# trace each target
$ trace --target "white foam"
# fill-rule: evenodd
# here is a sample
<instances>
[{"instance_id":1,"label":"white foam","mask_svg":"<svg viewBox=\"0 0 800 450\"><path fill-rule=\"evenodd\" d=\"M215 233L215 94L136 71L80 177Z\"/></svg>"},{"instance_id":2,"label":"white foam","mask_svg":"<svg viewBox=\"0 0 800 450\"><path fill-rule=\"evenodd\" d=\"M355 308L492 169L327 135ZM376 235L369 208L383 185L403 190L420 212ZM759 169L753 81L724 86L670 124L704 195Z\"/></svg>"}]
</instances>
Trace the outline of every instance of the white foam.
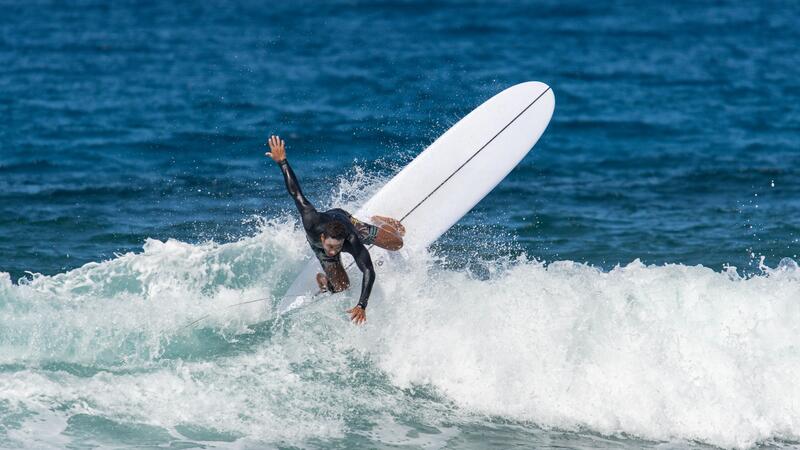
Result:
<instances>
[{"instance_id":1,"label":"white foam","mask_svg":"<svg viewBox=\"0 0 800 450\"><path fill-rule=\"evenodd\" d=\"M101 263L90 263L77 269L53 276L37 275L19 285L12 285L7 275L0 278L0 318L4 325L0 330L0 364L54 360L64 362L110 364L148 361L160 356L167 339L177 334L188 323L210 313L207 323L234 332L248 324L263 320L269 312L269 302L255 303L235 308L226 308L239 302L260 298L272 299L272 292L286 284L306 256L302 238L294 222L269 222L259 235L229 244L208 243L193 245L174 240L147 240L141 253L129 253Z\"/></svg>"},{"instance_id":2,"label":"white foam","mask_svg":"<svg viewBox=\"0 0 800 450\"><path fill-rule=\"evenodd\" d=\"M59 431L74 413L157 425L180 439L179 426L188 424L242 436L233 447L283 443L300 446L310 438L334 439L352 432L347 422L355 415L370 418L406 414L432 426L470 420L470 415L489 415L567 430L588 429L607 434L624 434L659 440L695 440L721 446L742 448L773 439L800 440L800 386L794 378L800 371L800 269L789 259L755 277L740 277L733 267L720 273L701 266L646 266L637 261L607 272L568 261L547 264L523 259L489 261L484 280L465 271L443 269L429 253L406 251L407 260L391 260L381 269L364 328L347 324L344 313L359 293L350 292L313 306L275 326L274 334L248 328L273 318L272 307L309 254L296 221L287 219L265 222L257 235L229 244L146 241L142 253L131 253L54 276L38 276L17 286L0 274L0 363L22 367L0 373L0 399L30 417L9 435L33 448L40 444L63 446ZM165 352L182 339L200 339L197 328L213 331L228 351L254 332L261 341L238 350L183 362L181 353L165 358ZM450 429L441 440L404 438L406 424L383 422L369 436L396 444L444 446ZM407 398L401 389L419 385L430 386L458 406ZM50 363L90 368L89 376L41 367ZM365 373L373 377L387 376L392 385L364 389ZM342 198L360 202L359 186L341 185ZM270 301L230 307L259 297ZM186 328L187 323L207 315L198 325ZM47 431L37 432L36 423L46 424Z\"/></svg>"},{"instance_id":3,"label":"white foam","mask_svg":"<svg viewBox=\"0 0 800 450\"><path fill-rule=\"evenodd\" d=\"M548 265L523 260L485 281L458 272L408 268L409 272L380 281L384 291L392 294L370 306L371 325L361 344L370 348L380 367L399 385L432 384L465 409L565 429L587 428L607 434L625 433L658 440L689 439L727 447L746 447L772 438L800 439L800 386L795 379L800 370L800 273L790 262L771 272L745 279L728 272L719 273L701 266L646 266L637 261L606 273L582 264L559 262Z\"/></svg>"}]
</instances>

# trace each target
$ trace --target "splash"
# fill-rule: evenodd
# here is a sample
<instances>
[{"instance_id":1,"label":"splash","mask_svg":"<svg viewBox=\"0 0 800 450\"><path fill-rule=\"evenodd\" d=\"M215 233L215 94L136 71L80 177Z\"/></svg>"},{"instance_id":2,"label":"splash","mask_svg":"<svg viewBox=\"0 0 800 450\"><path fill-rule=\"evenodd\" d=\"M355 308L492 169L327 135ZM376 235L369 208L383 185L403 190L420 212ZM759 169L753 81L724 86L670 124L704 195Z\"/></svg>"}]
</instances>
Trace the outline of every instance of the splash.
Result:
<instances>
[{"instance_id":1,"label":"splash","mask_svg":"<svg viewBox=\"0 0 800 450\"><path fill-rule=\"evenodd\" d=\"M129 435L157 446L187 441L225 446L303 445L311 440L328 443L356 435L381 442L440 447L464 428L492 417L546 430L636 437L658 441L694 441L739 449L776 440L800 440L800 390L793 376L800 371L800 351L795 342L800 329L800 268L789 258L755 276L741 277L733 267L719 273L702 266L647 266L638 261L606 271L570 261L546 263L521 257L486 260L482 271L448 268L436 254L408 252L381 267L365 327L351 326L343 313L358 293L350 292L315 305L289 318L275 318L274 306L308 256L298 223L287 218L265 221L257 235L226 244L147 240L141 253L131 253L54 276L38 275L14 285L6 273L0 279L0 420L5 425L0 446L61 447L70 443L117 445ZM417 441L397 437L419 435L419 427L435 428L437 438ZM266 301L233 306L258 297ZM207 318L187 328L198 316Z\"/></svg>"},{"instance_id":2,"label":"splash","mask_svg":"<svg viewBox=\"0 0 800 450\"><path fill-rule=\"evenodd\" d=\"M35 275L13 286L7 273L0 277L0 319L5 324L0 331L0 364L31 363L53 360L84 364L117 365L125 363L144 363L157 359L164 351L169 338L190 320L214 310L212 324L233 332L262 317L265 312L263 305L256 305L233 312L225 307L247 298L270 297L272 292L288 282L304 256L302 242L292 221L264 223L264 231L255 237L224 245L211 242L197 245L171 240L164 242L148 238L141 253L126 253L106 262L88 264L72 271L52 276ZM226 316L226 310L235 314Z\"/></svg>"}]
</instances>

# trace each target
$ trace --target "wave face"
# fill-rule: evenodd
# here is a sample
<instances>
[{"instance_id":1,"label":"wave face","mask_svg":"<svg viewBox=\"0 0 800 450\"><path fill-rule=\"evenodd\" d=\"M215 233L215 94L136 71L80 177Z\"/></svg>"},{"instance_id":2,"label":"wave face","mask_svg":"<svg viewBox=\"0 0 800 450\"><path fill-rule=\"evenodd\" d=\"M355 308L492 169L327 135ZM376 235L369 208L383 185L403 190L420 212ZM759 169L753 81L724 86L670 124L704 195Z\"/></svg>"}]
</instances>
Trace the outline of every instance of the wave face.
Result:
<instances>
[{"instance_id":1,"label":"wave face","mask_svg":"<svg viewBox=\"0 0 800 450\"><path fill-rule=\"evenodd\" d=\"M191 245L177 241L147 240L142 253L130 253L54 276L37 276L16 286L5 273L0 279L0 419L5 424L0 443L4 447L60 447L68 443L104 445L190 443L228 446L400 444L436 448L469 440L477 431L494 433L501 442L547 442L560 436L575 447L613 438L617 445L634 448L678 441L742 448L761 443L800 440L800 391L794 375L800 371L800 351L796 344L800 311L800 271L791 259L756 276L740 277L733 268L719 273L702 266L647 266L638 261L606 271L568 260L549 263L509 257L484 262L480 277L473 270L449 268L433 253L420 253L393 260L381 270L365 327L347 325L343 311L357 301L357 291L331 297L287 318L275 318L273 307L307 257L298 224L287 218L263 223L259 234L232 243ZM260 297L267 300L238 305Z\"/></svg>"}]
</instances>

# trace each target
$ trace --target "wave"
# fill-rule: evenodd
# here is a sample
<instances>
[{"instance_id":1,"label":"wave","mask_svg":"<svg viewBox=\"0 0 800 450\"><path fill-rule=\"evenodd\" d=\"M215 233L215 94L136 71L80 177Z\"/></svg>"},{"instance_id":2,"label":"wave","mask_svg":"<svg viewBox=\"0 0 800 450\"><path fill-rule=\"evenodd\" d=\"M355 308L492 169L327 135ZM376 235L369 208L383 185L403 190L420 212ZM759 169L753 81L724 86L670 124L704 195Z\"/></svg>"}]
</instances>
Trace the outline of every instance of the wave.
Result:
<instances>
[{"instance_id":1,"label":"wave","mask_svg":"<svg viewBox=\"0 0 800 450\"><path fill-rule=\"evenodd\" d=\"M86 364L117 364L149 361L161 354L164 341L193 317L248 296L264 296L286 283L301 260L303 241L289 222L273 222L268 233L230 244L209 243L194 245L174 240L162 241L147 239L142 253L126 253L108 261L87 264L80 268L53 276L34 274L14 286L8 274L0 274L0 304L5 326L0 331L0 344L4 349L0 363L24 363L53 360Z\"/></svg>"},{"instance_id":2,"label":"wave","mask_svg":"<svg viewBox=\"0 0 800 450\"><path fill-rule=\"evenodd\" d=\"M729 447L746 447L775 437L798 439L797 387L792 375L800 366L800 354L794 342L800 310L800 273L793 261L786 258L778 268L750 278L740 277L733 268L721 273L701 266L647 266L637 261L607 272L569 261L546 263L520 261L505 267L489 280L477 280L460 273L418 274L413 283L398 283L386 290L401 301L388 303L385 315L392 318L392 331L378 330L367 341L380 343L375 352L380 367L400 386L416 383L430 384L468 410L564 429L589 429L606 434L630 434L657 440L688 439Z\"/></svg>"},{"instance_id":3,"label":"wave","mask_svg":"<svg viewBox=\"0 0 800 450\"><path fill-rule=\"evenodd\" d=\"M800 351L796 346L800 309L800 271L791 259L756 276L741 277L734 267L720 273L702 266L647 266L638 261L606 271L567 260L547 263L522 257L487 260L481 277L465 270L445 269L438 256L422 252L393 260L382 269L364 328L347 325L343 312L356 298L352 292L322 303L286 320L275 319L273 307L306 259L305 244L297 224L288 218L264 222L258 235L226 244L147 240L142 253L130 253L54 276L37 275L14 285L6 273L0 279L0 368L0 388L15 408L72 417L78 414L130 418L169 429L187 423L263 443L343 436L348 408L384 416L403 401L405 393L423 385L443 398L425 402L425 411L455 407L460 418L486 415L563 430L585 430L610 435L631 435L654 440L693 440L726 447L744 447L774 439L800 440L800 413L794 400L800 396L794 376L800 369ZM380 386L377 393L364 393L363 384ZM259 297L266 301L233 306ZM409 412L420 409L416 399Z\"/></svg>"}]
</instances>

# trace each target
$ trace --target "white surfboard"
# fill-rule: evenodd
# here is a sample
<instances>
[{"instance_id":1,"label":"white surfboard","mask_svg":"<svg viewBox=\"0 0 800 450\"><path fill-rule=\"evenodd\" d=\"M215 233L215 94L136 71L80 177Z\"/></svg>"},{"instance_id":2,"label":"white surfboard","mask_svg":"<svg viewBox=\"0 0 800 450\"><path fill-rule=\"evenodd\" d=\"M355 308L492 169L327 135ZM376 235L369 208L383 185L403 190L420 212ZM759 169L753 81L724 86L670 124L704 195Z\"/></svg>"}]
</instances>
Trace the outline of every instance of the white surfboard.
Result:
<instances>
[{"instance_id":1,"label":"white surfboard","mask_svg":"<svg viewBox=\"0 0 800 450\"><path fill-rule=\"evenodd\" d=\"M511 172L537 142L549 123L555 107L554 95L549 86L540 82L527 82L510 87L486 101L454 125L412 161L384 186L353 215L368 222L373 215L387 216L400 220L406 228L404 248L426 247L431 244L469 211ZM290 286L277 308L279 315L308 304L318 297L315 276L321 269L317 260L313 258ZM351 275L351 289L360 289L360 271L355 278ZM377 246L371 252L375 261ZM381 282L378 274L375 285Z\"/></svg>"}]
</instances>

